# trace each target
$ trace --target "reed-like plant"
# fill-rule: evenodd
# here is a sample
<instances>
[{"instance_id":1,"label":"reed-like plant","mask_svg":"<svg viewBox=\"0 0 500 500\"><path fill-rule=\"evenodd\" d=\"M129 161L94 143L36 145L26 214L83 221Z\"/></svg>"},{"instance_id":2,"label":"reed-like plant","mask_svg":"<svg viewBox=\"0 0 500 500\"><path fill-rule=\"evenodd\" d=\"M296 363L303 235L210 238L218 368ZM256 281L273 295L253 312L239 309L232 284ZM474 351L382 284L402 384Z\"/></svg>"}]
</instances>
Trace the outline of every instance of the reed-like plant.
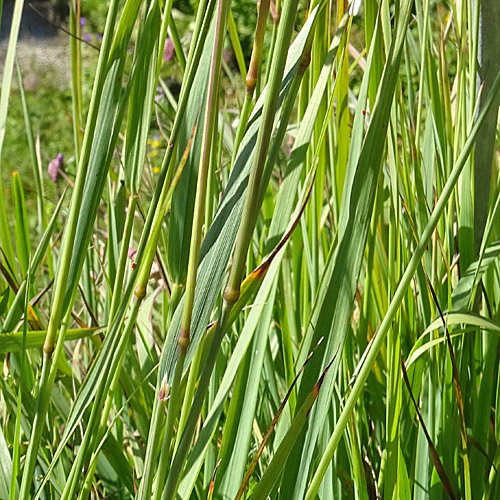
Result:
<instances>
[{"instance_id":1,"label":"reed-like plant","mask_svg":"<svg viewBox=\"0 0 500 500\"><path fill-rule=\"evenodd\" d=\"M244 50L239 35L241 5L232 0L200 0L188 31L171 0L110 0L93 80L82 69L93 57L82 39L81 22L87 3L71 0L68 21L74 146L75 171L59 180L57 204L47 198L49 177L42 171L44 144L38 142L23 84L23 67L14 60L24 2L16 0L4 64L0 104L0 160L11 155L3 140L11 131L9 104L19 99L25 117L18 134L25 141L31 164L0 178L0 403L0 499L78 498L231 499L496 499L500 493L499 257L500 253L498 134L500 64L497 57L500 5L497 1L375 0L352 2L282 0L258 2L253 46ZM174 74L182 81L179 95L170 90L166 74ZM174 44L174 60L165 62L164 49ZM28 176L33 177L35 190L25 189ZM51 163L53 182L61 164Z\"/></svg>"}]
</instances>

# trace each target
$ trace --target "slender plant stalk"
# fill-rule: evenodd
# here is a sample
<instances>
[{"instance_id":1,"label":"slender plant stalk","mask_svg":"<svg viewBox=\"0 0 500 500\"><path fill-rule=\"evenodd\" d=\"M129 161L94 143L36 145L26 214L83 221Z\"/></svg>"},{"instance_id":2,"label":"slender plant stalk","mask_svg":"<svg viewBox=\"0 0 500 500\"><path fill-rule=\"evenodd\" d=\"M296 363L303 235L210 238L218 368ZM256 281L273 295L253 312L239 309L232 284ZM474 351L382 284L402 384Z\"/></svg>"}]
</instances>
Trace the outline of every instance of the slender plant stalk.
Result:
<instances>
[{"instance_id":1,"label":"slender plant stalk","mask_svg":"<svg viewBox=\"0 0 500 500\"><path fill-rule=\"evenodd\" d=\"M290 42L298 4L298 0L289 0L285 4L283 17L278 38L276 56L273 70L268 86L263 110L261 126L258 133L255 154L251 169L242 217L234 251L230 276L224 294L222 309L219 318L193 403L188 419L168 476L162 500L169 500L175 497L180 473L208 387L210 378L225 331L231 310L239 297L248 248L259 211L261 180L267 153L267 147L272 129L277 100L284 71L288 47Z\"/></svg>"},{"instance_id":2,"label":"slender plant stalk","mask_svg":"<svg viewBox=\"0 0 500 500\"><path fill-rule=\"evenodd\" d=\"M21 70L18 62L16 59L16 67L23 109L27 139L33 170L33 174L37 195L38 224L40 232L44 231L47 225L45 204L44 199L45 195L36 153L36 148L32 131L31 122L22 80ZM51 255L49 250L47 254L50 266L51 263Z\"/></svg>"},{"instance_id":3,"label":"slender plant stalk","mask_svg":"<svg viewBox=\"0 0 500 500\"><path fill-rule=\"evenodd\" d=\"M246 66L239 38L238 31L231 8L229 12L228 23L228 30L232 45L234 49L235 55L240 73L242 78L245 79L247 73Z\"/></svg>"},{"instance_id":4,"label":"slender plant stalk","mask_svg":"<svg viewBox=\"0 0 500 500\"><path fill-rule=\"evenodd\" d=\"M7 115L9 100L15 57L16 46L19 32L24 0L17 0L15 3L11 25L8 48L4 63L1 89L0 96L0 172L1 170L1 164L2 152L6 131ZM14 252L11 240L4 198L4 190L1 175L0 177L0 240L4 254L11 266L14 265Z\"/></svg>"},{"instance_id":5,"label":"slender plant stalk","mask_svg":"<svg viewBox=\"0 0 500 500\"><path fill-rule=\"evenodd\" d=\"M131 195L129 199L122 240L122 245L121 247L113 291L113 294L109 313L110 321L113 321L113 319L118 310L122 297L126 267L128 260L128 251L133 227L133 223L138 200L137 195Z\"/></svg>"},{"instance_id":6,"label":"slender plant stalk","mask_svg":"<svg viewBox=\"0 0 500 500\"><path fill-rule=\"evenodd\" d=\"M11 483L10 484L10 500L14 500L18 497L16 495L17 487L17 476L19 468L20 454L19 456L20 435L22 411L22 383L19 384L17 399L17 407L15 425L15 431L13 451ZM28 314L29 296L26 292L24 303L24 316L22 336L21 355L21 364L19 374L19 378L23 377L25 365L27 361L26 350L26 345L28 325ZM31 283L31 265L28 265L28 271L26 276L27 290L29 290Z\"/></svg>"},{"instance_id":7,"label":"slender plant stalk","mask_svg":"<svg viewBox=\"0 0 500 500\"><path fill-rule=\"evenodd\" d=\"M185 427L186 422L195 392L196 384L198 378L203 352L204 343L202 340L192 360L184 394L183 403L181 413L178 424L176 439L174 447L174 453L176 451Z\"/></svg>"},{"instance_id":8,"label":"slender plant stalk","mask_svg":"<svg viewBox=\"0 0 500 500\"><path fill-rule=\"evenodd\" d=\"M170 448L174 429L174 424L180 405L180 384L186 355L190 340L190 335L192 314L196 284L196 279L202 235L202 228L205 216L207 182L214 135L214 128L218 111L218 99L220 83L220 75L223 45L230 0L220 0L217 12L212 64L210 76L206 112L205 127L203 133L203 143L198 175L192 232L190 246L184 305L178 341L178 356L172 385L170 393L171 395L168 409L166 427L160 458L154 496L155 500L160 498L167 471L168 465L171 460Z\"/></svg>"},{"instance_id":9,"label":"slender plant stalk","mask_svg":"<svg viewBox=\"0 0 500 500\"><path fill-rule=\"evenodd\" d=\"M416 130L416 140L417 147L420 143L420 136L422 117L422 112L424 105L425 88L424 84L426 73L426 60L428 48L427 36L429 17L429 4L430 0L424 0L423 32L422 33L423 39L420 63L419 90L419 96L417 108L417 114L415 131Z\"/></svg>"},{"instance_id":10,"label":"slender plant stalk","mask_svg":"<svg viewBox=\"0 0 500 500\"><path fill-rule=\"evenodd\" d=\"M271 70L272 66L272 62L275 52L279 25L281 20L282 10L282 0L277 0L274 6L274 10L271 11L272 17L273 29L272 27L271 43L270 48L268 54L265 76L262 84L266 84L269 80ZM259 84L257 90L259 95L260 85Z\"/></svg>"},{"instance_id":11,"label":"slender plant stalk","mask_svg":"<svg viewBox=\"0 0 500 500\"><path fill-rule=\"evenodd\" d=\"M109 10L103 42L96 74L96 82L93 89L87 126L82 148L82 153L81 157L64 238L63 247L56 279L56 286L52 303L52 309L43 350L43 361L39 391L36 401L36 412L25 465L20 492L20 499L28 498L42 432L55 376L55 372L51 370L55 343L61 320L61 316L66 290L66 284L70 266L78 218L83 196L83 191L90 153L93 131L95 127L100 96L100 91L104 83L106 64L112 40L111 32L116 18L118 7L118 0L112 0ZM61 351L66 328L60 327L57 351ZM53 376L48 377L51 371Z\"/></svg>"},{"instance_id":12,"label":"slender plant stalk","mask_svg":"<svg viewBox=\"0 0 500 500\"><path fill-rule=\"evenodd\" d=\"M73 126L74 139L76 158L78 162L83 140L82 99L82 83L81 79L82 71L81 46L80 37L81 39L81 31L80 18L81 20L80 0L71 0L70 5L69 25L70 31L74 36L70 36L71 63L72 79L71 78L72 88L72 104Z\"/></svg>"},{"instance_id":13,"label":"slender plant stalk","mask_svg":"<svg viewBox=\"0 0 500 500\"><path fill-rule=\"evenodd\" d=\"M404 297L414 275L426 250L429 241L443 213L454 190L461 172L467 161L476 139L481 125L484 120L489 108L495 99L500 89L500 72L496 78L481 113L473 125L463 149L443 189L436 205L423 232L419 242L401 279L382 322L375 336L373 343L369 345L367 355L363 356L362 365L345 405L336 423L335 428L305 496L305 500L313 500L316 495L331 460L345 429L356 403L359 398L372 367L383 345L388 331Z\"/></svg>"},{"instance_id":14,"label":"slender plant stalk","mask_svg":"<svg viewBox=\"0 0 500 500\"><path fill-rule=\"evenodd\" d=\"M224 301L231 308L239 297L244 268L249 245L260 209L259 204L262 174L264 169L267 152L267 147L272 129L278 95L285 66L287 50L290 42L298 4L298 0L289 0L285 4L276 47L276 56L269 82L263 111L262 122L257 138L256 151L252 165L245 202L233 257L231 270L227 286L224 292Z\"/></svg>"},{"instance_id":15,"label":"slender plant stalk","mask_svg":"<svg viewBox=\"0 0 500 500\"><path fill-rule=\"evenodd\" d=\"M231 164L234 164L238 149L245 132L247 125L253 106L253 98L261 64L263 45L265 32L270 4L270 0L260 0L257 5L258 11L257 23L251 58L248 72L245 79L245 100L241 112L235 139L232 160Z\"/></svg>"},{"instance_id":16,"label":"slender plant stalk","mask_svg":"<svg viewBox=\"0 0 500 500\"><path fill-rule=\"evenodd\" d=\"M181 67L182 71L185 71L186 67L186 59L180 38L174 19L171 16L170 19L168 29L168 33L172 39L174 46L177 59Z\"/></svg>"}]
</instances>

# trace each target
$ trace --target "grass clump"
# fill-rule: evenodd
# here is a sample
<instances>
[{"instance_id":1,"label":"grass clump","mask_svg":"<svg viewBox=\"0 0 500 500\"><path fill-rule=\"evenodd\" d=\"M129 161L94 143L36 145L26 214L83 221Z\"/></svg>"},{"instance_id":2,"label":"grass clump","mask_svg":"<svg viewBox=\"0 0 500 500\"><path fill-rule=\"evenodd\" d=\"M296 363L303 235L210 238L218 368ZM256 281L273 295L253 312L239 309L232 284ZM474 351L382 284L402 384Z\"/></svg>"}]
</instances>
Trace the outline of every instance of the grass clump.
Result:
<instances>
[{"instance_id":1,"label":"grass clump","mask_svg":"<svg viewBox=\"0 0 500 500\"><path fill-rule=\"evenodd\" d=\"M261 1L254 17L240 30L242 2L202 0L180 18L173 2L110 0L98 51L83 45L82 3L70 2L71 91L55 93L44 76L35 94L16 89L15 40L22 2L16 2L0 100L0 148L3 184L0 188L0 360L2 367L0 398L0 498L274 499L389 498L406 499L497 498L500 451L498 324L499 189L497 127L500 79L488 23L474 1L450 4L426 0L363 2L362 7L333 2ZM494 1L483 0L493 18L500 10ZM63 172L55 185L48 176L58 174L64 152ZM95 72L84 68L96 56ZM103 20L95 14L91 26Z\"/></svg>"}]
</instances>

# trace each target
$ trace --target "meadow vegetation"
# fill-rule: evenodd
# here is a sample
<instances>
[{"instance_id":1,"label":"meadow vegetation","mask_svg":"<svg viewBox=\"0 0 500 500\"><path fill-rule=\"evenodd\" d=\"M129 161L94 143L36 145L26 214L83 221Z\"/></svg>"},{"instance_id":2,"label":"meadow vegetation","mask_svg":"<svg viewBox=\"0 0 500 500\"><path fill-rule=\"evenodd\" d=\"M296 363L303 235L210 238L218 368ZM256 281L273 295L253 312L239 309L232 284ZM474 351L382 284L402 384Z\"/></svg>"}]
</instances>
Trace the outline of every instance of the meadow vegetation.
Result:
<instances>
[{"instance_id":1,"label":"meadow vegetation","mask_svg":"<svg viewBox=\"0 0 500 500\"><path fill-rule=\"evenodd\" d=\"M100 498L258 500L403 499L497 499L500 495L500 355L500 198L498 114L500 87L500 4L495 0L366 0L362 2L278 0L199 0L188 5L167 0L71 0L67 21L71 79L69 89L56 89L45 74L35 92L25 88L15 49L24 1L16 0L0 96L0 500Z\"/></svg>"}]
</instances>

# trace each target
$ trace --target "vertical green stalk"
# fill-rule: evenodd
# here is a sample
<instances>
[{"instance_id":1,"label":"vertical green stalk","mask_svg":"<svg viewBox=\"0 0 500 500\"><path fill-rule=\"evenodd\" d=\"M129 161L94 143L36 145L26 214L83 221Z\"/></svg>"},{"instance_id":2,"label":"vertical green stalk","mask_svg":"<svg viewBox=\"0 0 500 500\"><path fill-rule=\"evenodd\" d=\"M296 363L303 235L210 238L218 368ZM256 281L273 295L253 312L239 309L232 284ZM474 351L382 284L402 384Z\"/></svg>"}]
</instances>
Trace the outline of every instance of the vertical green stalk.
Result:
<instances>
[{"instance_id":1,"label":"vertical green stalk","mask_svg":"<svg viewBox=\"0 0 500 500\"><path fill-rule=\"evenodd\" d=\"M161 67L163 63L163 49L166 38L171 17L171 11L173 3L173 0L167 0L163 12L163 17L160 32L160 38L159 36L160 43L157 62L156 73L156 80L158 80L160 72Z\"/></svg>"},{"instance_id":2,"label":"vertical green stalk","mask_svg":"<svg viewBox=\"0 0 500 500\"><path fill-rule=\"evenodd\" d=\"M488 214L490 189L492 173L492 167L497 127L498 108L500 101L498 97L485 121L475 149L474 158L474 232L475 255L478 255ZM482 87L481 92L479 110L484 107L489 91L493 87L495 78L500 68L500 59L498 55L498 48L500 44L500 32L498 28L500 21L500 3L495 0L482 0L475 3L475 8L480 9L478 55L479 62L477 78Z\"/></svg>"},{"instance_id":3,"label":"vertical green stalk","mask_svg":"<svg viewBox=\"0 0 500 500\"><path fill-rule=\"evenodd\" d=\"M159 442L160 427L164 420L164 407L163 400L157 397L154 400L150 426L149 430L144 467L144 472L137 492L136 499L139 500L147 499L151 497L151 490L153 483L154 470L153 463L156 458Z\"/></svg>"},{"instance_id":4,"label":"vertical green stalk","mask_svg":"<svg viewBox=\"0 0 500 500\"><path fill-rule=\"evenodd\" d=\"M262 50L266 25L270 4L270 0L260 0L257 5L258 11L258 16L255 35L249 69L245 79L245 100L240 115L238 127L236 134L233 151L232 164L234 164L238 149L245 132L249 117L253 107L252 105L254 93L258 78L262 55Z\"/></svg>"},{"instance_id":5,"label":"vertical green stalk","mask_svg":"<svg viewBox=\"0 0 500 500\"><path fill-rule=\"evenodd\" d=\"M383 480L384 499L389 500L395 497L399 498L399 490L398 463L401 458L399 453L401 425L400 411L401 407L400 335L401 326L398 316L389 332L387 338L387 371L386 436L385 448L386 458L383 470ZM394 155L390 154L391 158L390 165L392 193L392 205L389 228L388 249L388 278L387 282L388 300L392 297L394 288L399 279L399 240L398 236L399 230L399 214L401 209L399 199L395 188L397 184L396 162L398 157L397 146L393 140L395 134L390 134L388 151L394 151ZM391 119L391 127L394 133L397 122L395 107L393 107Z\"/></svg>"},{"instance_id":6,"label":"vertical green stalk","mask_svg":"<svg viewBox=\"0 0 500 500\"><path fill-rule=\"evenodd\" d=\"M17 476L19 467L20 457L19 453L20 443L21 424L22 412L23 377L25 364L27 360L26 342L28 326L28 319L29 295L27 292L25 295L23 311L24 311L24 315L22 337L21 364L18 376L18 388L17 403L15 425L11 476L10 491L10 500L16 500ZM31 262L29 262L26 278L26 290L29 290L31 283Z\"/></svg>"},{"instance_id":7,"label":"vertical green stalk","mask_svg":"<svg viewBox=\"0 0 500 500\"><path fill-rule=\"evenodd\" d=\"M126 218L125 220L124 231L115 280L109 314L110 321L111 323L119 307L122 296L125 273L126 266L128 258L128 251L133 225L134 217L138 199L137 195L130 195Z\"/></svg>"},{"instance_id":8,"label":"vertical green stalk","mask_svg":"<svg viewBox=\"0 0 500 500\"><path fill-rule=\"evenodd\" d=\"M175 421L180 403L180 384L186 355L190 340L190 333L198 264L202 235L202 230L205 214L207 184L218 106L218 99L220 83L220 76L223 44L230 2L229 0L220 0L217 12L213 55L206 108L206 115L197 185L194 213L187 274L185 298L178 341L178 356L171 389L171 395L168 410L165 435L163 441L159 464L154 498L159 499L171 457L170 450Z\"/></svg>"},{"instance_id":9,"label":"vertical green stalk","mask_svg":"<svg viewBox=\"0 0 500 500\"><path fill-rule=\"evenodd\" d=\"M419 75L419 96L417 110L417 114L415 130L416 137L415 139L416 147L420 148L420 136L422 117L422 112L424 104L425 87L424 84L426 73L426 61L428 49L428 44L427 37L429 18L429 4L430 0L423 0L424 4L423 24L421 46L420 74Z\"/></svg>"},{"instance_id":10,"label":"vertical green stalk","mask_svg":"<svg viewBox=\"0 0 500 500\"><path fill-rule=\"evenodd\" d=\"M182 71L184 72L186 68L186 58L183 50L182 45L180 38L174 19L170 16L168 28L168 32L174 44L174 48L178 63L181 67Z\"/></svg>"},{"instance_id":11,"label":"vertical green stalk","mask_svg":"<svg viewBox=\"0 0 500 500\"><path fill-rule=\"evenodd\" d=\"M203 353L204 341L202 340L199 345L190 365L190 369L186 385L181 412L177 429L177 434L174 449L174 454L181 439L194 395Z\"/></svg>"},{"instance_id":12,"label":"vertical green stalk","mask_svg":"<svg viewBox=\"0 0 500 500\"><path fill-rule=\"evenodd\" d=\"M282 22L280 26L276 49L276 56L273 60L273 69L268 86L262 114L262 119L257 138L254 156L248 183L248 188L232 261L231 273L224 293L222 309L219 317L210 348L186 425L170 470L162 499L169 500L175 497L180 474L206 394L213 369L226 328L230 313L240 294L241 283L249 245L260 209L261 180L266 158L277 103L296 14L299 0L288 0L285 4Z\"/></svg>"},{"instance_id":13,"label":"vertical green stalk","mask_svg":"<svg viewBox=\"0 0 500 500\"><path fill-rule=\"evenodd\" d=\"M42 235L47 225L45 206L44 198L45 196L40 168L37 157L35 143L33 135L30 117L22 80L22 76L18 61L16 61L16 66L19 85L19 90L21 97L28 145L33 172L37 197L38 227ZM49 250L47 254L50 267L52 263L52 259Z\"/></svg>"},{"instance_id":14,"label":"vertical green stalk","mask_svg":"<svg viewBox=\"0 0 500 500\"><path fill-rule=\"evenodd\" d=\"M243 53L239 39L238 29L232 12L230 8L228 19L228 31L235 55L238 67L242 78L246 79L247 72L244 58Z\"/></svg>"},{"instance_id":15,"label":"vertical green stalk","mask_svg":"<svg viewBox=\"0 0 500 500\"><path fill-rule=\"evenodd\" d=\"M497 96L500 88L500 73L499 73L485 102L485 106L474 124L462 151L446 183L412 256L391 301L385 316L367 353L362 362L363 363L342 411L338 419L333 433L318 466L305 496L305 500L314 500L329 465L337 448L355 405L360 396L372 367L385 341L387 333L390 327L415 273L426 250L429 241L443 213L454 190L461 172L465 165L473 147L480 128L490 107Z\"/></svg>"},{"instance_id":16,"label":"vertical green stalk","mask_svg":"<svg viewBox=\"0 0 500 500\"><path fill-rule=\"evenodd\" d=\"M262 172L264 168L270 137L273 125L275 111L286 61L287 51L289 46L298 5L298 0L288 0L285 4L276 47L276 55L273 62L273 70L270 77L263 112L261 125L257 138L254 157L249 178L247 195L245 199L242 215L242 219L239 229L234 252L230 276L224 294L224 302L231 308L239 297L242 278L248 249L260 208L259 204Z\"/></svg>"},{"instance_id":17,"label":"vertical green stalk","mask_svg":"<svg viewBox=\"0 0 500 500\"><path fill-rule=\"evenodd\" d=\"M105 78L109 53L111 48L113 27L115 23L119 4L118 0L113 0L110 5L108 16L93 89L87 126L82 148L83 153L80 158L77 176L65 233L52 303L52 308L43 349L43 362L38 395L36 401L36 412L32 427L32 433L26 458L19 498L23 499L28 498L30 486L33 476L39 446L47 412L51 397L52 388L57 370L52 370L53 353L58 330L61 324L61 317L72 256L77 225L88 166L93 135L95 128L101 93ZM65 328L61 328L57 351L61 352Z\"/></svg>"},{"instance_id":18,"label":"vertical green stalk","mask_svg":"<svg viewBox=\"0 0 500 500\"><path fill-rule=\"evenodd\" d=\"M275 5L275 10L272 14L272 20L273 26L271 38L271 43L269 51L267 55L267 60L266 71L264 79L262 83L263 85L268 82L272 66L272 62L274 57L279 26L281 18L282 0L276 0ZM260 86L257 93L259 94Z\"/></svg>"},{"instance_id":19,"label":"vertical green stalk","mask_svg":"<svg viewBox=\"0 0 500 500\"><path fill-rule=\"evenodd\" d=\"M0 97L0 173L1 171L1 160L3 144L5 137L8 106L15 58L16 47L19 31L24 0L16 0L12 19L7 52L4 65ZM14 256L14 252L10 234L4 199L4 191L1 174L0 176L0 242L4 253L9 263L13 265L15 261Z\"/></svg>"},{"instance_id":20,"label":"vertical green stalk","mask_svg":"<svg viewBox=\"0 0 500 500\"><path fill-rule=\"evenodd\" d=\"M71 82L72 98L72 107L73 127L76 161L78 163L80 153L83 140L82 97L82 83L81 78L82 74L81 55L81 44L80 39L81 35L80 18L80 0L72 0L70 4L69 27L72 34L70 38L71 66L72 76Z\"/></svg>"},{"instance_id":21,"label":"vertical green stalk","mask_svg":"<svg viewBox=\"0 0 500 500\"><path fill-rule=\"evenodd\" d=\"M19 172L14 170L12 173L12 192L14 200L14 214L15 236L17 255L22 277L23 279L26 278L29 262L29 257L31 250L29 234L29 223L27 214L23 188Z\"/></svg>"}]
</instances>

